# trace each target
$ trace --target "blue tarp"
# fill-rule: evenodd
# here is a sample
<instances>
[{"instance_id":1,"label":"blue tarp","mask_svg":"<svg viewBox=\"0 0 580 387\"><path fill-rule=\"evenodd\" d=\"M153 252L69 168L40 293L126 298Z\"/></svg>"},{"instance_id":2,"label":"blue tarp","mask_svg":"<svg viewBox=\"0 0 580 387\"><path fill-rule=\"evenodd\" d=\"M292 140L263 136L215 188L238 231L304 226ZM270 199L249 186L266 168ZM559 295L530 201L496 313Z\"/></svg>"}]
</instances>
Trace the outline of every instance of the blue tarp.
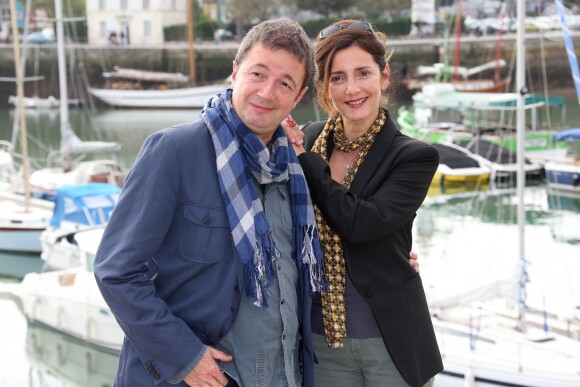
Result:
<instances>
[{"instance_id":1,"label":"blue tarp","mask_svg":"<svg viewBox=\"0 0 580 387\"><path fill-rule=\"evenodd\" d=\"M575 129L570 129L557 132L553 137L553 142L560 141L580 141L580 128L573 128Z\"/></svg>"},{"instance_id":2,"label":"blue tarp","mask_svg":"<svg viewBox=\"0 0 580 387\"><path fill-rule=\"evenodd\" d=\"M66 221L88 226L103 224L107 222L121 192L120 188L109 184L101 183L90 183L82 185L66 186L58 189L56 195L54 213L50 225L53 227L59 227L62 221Z\"/></svg>"}]
</instances>

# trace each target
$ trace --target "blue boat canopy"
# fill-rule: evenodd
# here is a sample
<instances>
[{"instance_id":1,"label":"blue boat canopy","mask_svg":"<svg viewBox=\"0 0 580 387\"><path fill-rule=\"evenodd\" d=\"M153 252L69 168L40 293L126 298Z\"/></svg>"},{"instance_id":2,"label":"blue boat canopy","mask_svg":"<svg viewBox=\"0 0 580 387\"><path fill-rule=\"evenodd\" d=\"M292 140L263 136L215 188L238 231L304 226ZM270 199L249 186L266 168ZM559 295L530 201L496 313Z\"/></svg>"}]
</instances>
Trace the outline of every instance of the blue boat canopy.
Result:
<instances>
[{"instance_id":1,"label":"blue boat canopy","mask_svg":"<svg viewBox=\"0 0 580 387\"><path fill-rule=\"evenodd\" d=\"M580 141L580 128L576 128L572 129L569 129L557 132L553 137L553 142L562 141Z\"/></svg>"},{"instance_id":2,"label":"blue boat canopy","mask_svg":"<svg viewBox=\"0 0 580 387\"><path fill-rule=\"evenodd\" d=\"M53 227L59 227L63 221L84 225L92 226L106 223L108 220L113 209L116 204L121 191L119 187L113 185L102 183L89 183L89 184L66 186L58 189L56 195L54 212L50 225Z\"/></svg>"}]
</instances>

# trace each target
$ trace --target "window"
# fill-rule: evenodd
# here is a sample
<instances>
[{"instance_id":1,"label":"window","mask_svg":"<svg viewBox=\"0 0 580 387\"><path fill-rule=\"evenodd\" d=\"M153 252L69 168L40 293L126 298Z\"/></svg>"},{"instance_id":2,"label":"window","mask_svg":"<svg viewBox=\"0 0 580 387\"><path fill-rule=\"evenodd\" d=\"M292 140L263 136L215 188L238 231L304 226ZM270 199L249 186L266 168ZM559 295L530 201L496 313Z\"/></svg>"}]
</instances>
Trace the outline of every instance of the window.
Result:
<instances>
[{"instance_id":1,"label":"window","mask_svg":"<svg viewBox=\"0 0 580 387\"><path fill-rule=\"evenodd\" d=\"M177 4L176 0L172 0L171 5L172 3L172 10L175 10L173 11L177 10L177 6L176 2Z\"/></svg>"},{"instance_id":2,"label":"window","mask_svg":"<svg viewBox=\"0 0 580 387\"><path fill-rule=\"evenodd\" d=\"M106 6L106 0L99 0L99 10L105 10Z\"/></svg>"},{"instance_id":3,"label":"window","mask_svg":"<svg viewBox=\"0 0 580 387\"><path fill-rule=\"evenodd\" d=\"M144 24L144 31L143 33L145 37L150 37L151 35L151 22L149 21L145 21Z\"/></svg>"},{"instance_id":4,"label":"window","mask_svg":"<svg viewBox=\"0 0 580 387\"><path fill-rule=\"evenodd\" d=\"M107 37L107 33L106 22L102 22L104 21L100 22L100 36L103 37Z\"/></svg>"},{"instance_id":5,"label":"window","mask_svg":"<svg viewBox=\"0 0 580 387\"><path fill-rule=\"evenodd\" d=\"M121 8L122 10L126 10L128 5L128 0L121 0Z\"/></svg>"},{"instance_id":6,"label":"window","mask_svg":"<svg viewBox=\"0 0 580 387\"><path fill-rule=\"evenodd\" d=\"M148 0L143 0L143 9L145 9L145 10L150 8L150 1Z\"/></svg>"}]
</instances>

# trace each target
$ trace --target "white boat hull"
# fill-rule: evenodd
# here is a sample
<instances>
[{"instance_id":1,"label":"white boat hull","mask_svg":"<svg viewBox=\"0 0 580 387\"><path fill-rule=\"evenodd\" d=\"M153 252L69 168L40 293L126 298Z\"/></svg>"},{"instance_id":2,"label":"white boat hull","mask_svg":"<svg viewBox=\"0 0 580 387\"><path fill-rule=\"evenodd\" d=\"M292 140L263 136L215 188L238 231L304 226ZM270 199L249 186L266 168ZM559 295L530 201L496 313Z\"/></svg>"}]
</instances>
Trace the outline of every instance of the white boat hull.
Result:
<instances>
[{"instance_id":1,"label":"white boat hull","mask_svg":"<svg viewBox=\"0 0 580 387\"><path fill-rule=\"evenodd\" d=\"M53 212L51 208L54 207L54 203L46 201L36 200L31 200L31 204L27 211L23 205L24 197L15 193L5 192L0 192L0 250L18 252L37 253L41 253L40 234L48 225Z\"/></svg>"},{"instance_id":2,"label":"white boat hull","mask_svg":"<svg viewBox=\"0 0 580 387\"><path fill-rule=\"evenodd\" d=\"M49 272L39 274L35 273L27 274L22 281L20 294L25 314L30 321L37 322L90 343L115 350L120 350L124 336L122 331L102 297L96 283L93 272L81 268Z\"/></svg>"},{"instance_id":3,"label":"white boat hull","mask_svg":"<svg viewBox=\"0 0 580 387\"><path fill-rule=\"evenodd\" d=\"M126 90L104 89L89 88L89 92L94 96L106 103L112 106L138 108L202 108L207 103L208 99L226 90L227 83L189 88L161 90Z\"/></svg>"},{"instance_id":4,"label":"white boat hull","mask_svg":"<svg viewBox=\"0 0 580 387\"><path fill-rule=\"evenodd\" d=\"M468 324L445 321L434 317L433 322L444 364L444 371L435 378L435 387L476 387L499 386L528 387L571 387L580 385L580 347L575 340L555 334L550 334L550 339L533 341L532 337L498 324L487 325L485 321L470 330Z\"/></svg>"},{"instance_id":5,"label":"white boat hull","mask_svg":"<svg viewBox=\"0 0 580 387\"><path fill-rule=\"evenodd\" d=\"M40 234L40 240L42 248L41 258L45 261L45 268L48 270L62 270L77 267L85 262L91 266L86 269L92 269L91 253L87 253L87 246L89 251L95 250L100 242L104 228L91 228L79 231L72 231L72 230L48 228Z\"/></svg>"},{"instance_id":6,"label":"white boat hull","mask_svg":"<svg viewBox=\"0 0 580 387\"><path fill-rule=\"evenodd\" d=\"M0 228L0 250L24 253L40 253L42 249L40 241L40 236L43 229L15 230L14 229Z\"/></svg>"}]
</instances>

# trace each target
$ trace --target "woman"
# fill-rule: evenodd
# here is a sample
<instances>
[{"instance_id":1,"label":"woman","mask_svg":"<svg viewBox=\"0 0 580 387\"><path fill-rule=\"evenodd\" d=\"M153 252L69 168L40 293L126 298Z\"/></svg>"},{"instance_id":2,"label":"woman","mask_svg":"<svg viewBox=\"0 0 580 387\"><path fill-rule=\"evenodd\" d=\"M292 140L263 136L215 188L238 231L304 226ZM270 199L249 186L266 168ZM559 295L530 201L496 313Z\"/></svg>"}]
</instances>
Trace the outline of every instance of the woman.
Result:
<instances>
[{"instance_id":1,"label":"woman","mask_svg":"<svg viewBox=\"0 0 580 387\"><path fill-rule=\"evenodd\" d=\"M310 123L304 127L304 147L301 134L290 118L285 127L306 176L316 208L319 235L324 254L327 289L314 303L312 317L315 353L318 362L315 366L315 383L316 387L395 386L420 386L433 384L433 378L443 367L420 277L407 261L412 245L412 225L416 211L423 201L438 164L438 154L434 147L400 134L385 107L386 99L385 93L390 83L389 55L385 51L386 37L364 21L342 20L322 30L316 43L315 58L317 69L315 82L319 104L326 110L330 118L325 122Z\"/></svg>"}]
</instances>

